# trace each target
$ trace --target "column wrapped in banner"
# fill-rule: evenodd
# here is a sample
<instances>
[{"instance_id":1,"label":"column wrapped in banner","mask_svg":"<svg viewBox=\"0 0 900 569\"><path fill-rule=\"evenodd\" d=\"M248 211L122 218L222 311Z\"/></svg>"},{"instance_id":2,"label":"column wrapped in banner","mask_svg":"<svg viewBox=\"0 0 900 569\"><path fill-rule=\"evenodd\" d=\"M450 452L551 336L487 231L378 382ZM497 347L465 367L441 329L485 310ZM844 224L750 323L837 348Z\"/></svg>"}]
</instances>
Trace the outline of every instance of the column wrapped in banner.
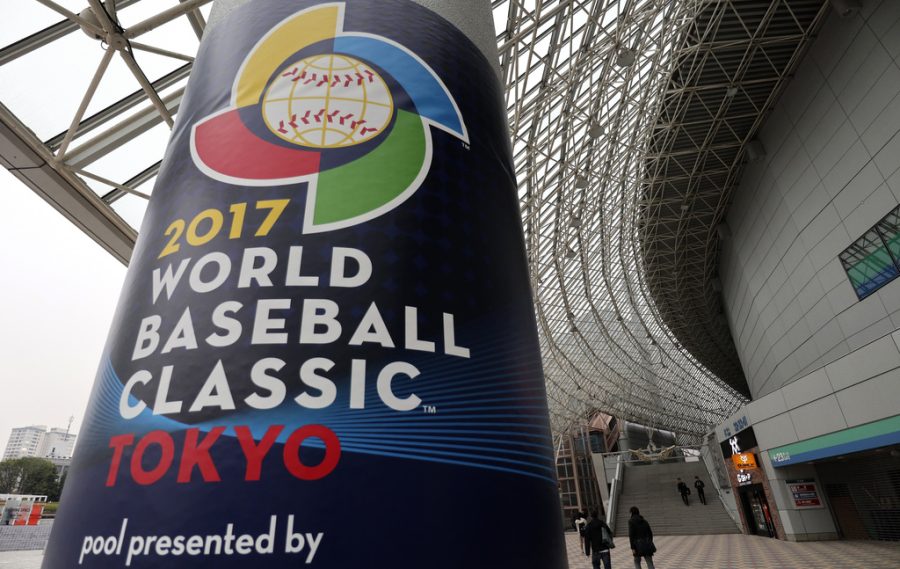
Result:
<instances>
[{"instance_id":1,"label":"column wrapped in banner","mask_svg":"<svg viewBox=\"0 0 900 569\"><path fill-rule=\"evenodd\" d=\"M519 568L552 569L566 567L546 401L502 92L494 65L461 30L433 11L408 0L352 0L326 3L291 0L254 0L232 10L206 31L145 219L97 378L44 564L45 569L136 567L235 567Z\"/></svg>"}]
</instances>

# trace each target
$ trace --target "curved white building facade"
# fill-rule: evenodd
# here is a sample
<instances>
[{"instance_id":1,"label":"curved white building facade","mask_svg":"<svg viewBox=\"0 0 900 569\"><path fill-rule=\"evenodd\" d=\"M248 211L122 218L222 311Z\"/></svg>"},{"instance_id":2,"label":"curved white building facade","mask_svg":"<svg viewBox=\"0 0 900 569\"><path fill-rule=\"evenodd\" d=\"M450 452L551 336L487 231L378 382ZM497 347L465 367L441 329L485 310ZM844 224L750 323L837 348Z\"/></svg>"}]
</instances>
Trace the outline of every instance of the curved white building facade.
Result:
<instances>
[{"instance_id":1,"label":"curved white building facade","mask_svg":"<svg viewBox=\"0 0 900 569\"><path fill-rule=\"evenodd\" d=\"M726 221L732 237L725 241L720 269L725 310L753 401L716 429L717 440L724 441L742 429L752 427L788 540L842 537L894 538L896 516L865 502L864 493L876 495L884 502L899 499L890 488L890 471L899 468L897 446L900 405L900 280L893 280L896 270L893 212L900 202L900 5L895 2L866 2L861 13L847 20L832 14L760 134L766 157L748 165ZM811 508L795 500L796 480L812 480L823 507ZM858 536L847 519L855 516L870 535ZM886 527L875 518L892 518Z\"/></svg>"}]
</instances>

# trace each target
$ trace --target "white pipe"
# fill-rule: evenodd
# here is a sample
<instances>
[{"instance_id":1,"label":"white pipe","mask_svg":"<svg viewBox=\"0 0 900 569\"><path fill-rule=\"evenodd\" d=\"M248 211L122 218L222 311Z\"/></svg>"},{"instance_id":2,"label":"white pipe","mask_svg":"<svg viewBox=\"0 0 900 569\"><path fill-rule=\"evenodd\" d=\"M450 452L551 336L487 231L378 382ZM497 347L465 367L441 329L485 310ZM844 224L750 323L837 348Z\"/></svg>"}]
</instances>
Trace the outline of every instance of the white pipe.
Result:
<instances>
[{"instance_id":1,"label":"white pipe","mask_svg":"<svg viewBox=\"0 0 900 569\"><path fill-rule=\"evenodd\" d=\"M125 33L126 38L131 39L150 31L162 25L203 5L208 3L213 0L188 0L183 3L173 7L138 23L128 28Z\"/></svg>"}]
</instances>

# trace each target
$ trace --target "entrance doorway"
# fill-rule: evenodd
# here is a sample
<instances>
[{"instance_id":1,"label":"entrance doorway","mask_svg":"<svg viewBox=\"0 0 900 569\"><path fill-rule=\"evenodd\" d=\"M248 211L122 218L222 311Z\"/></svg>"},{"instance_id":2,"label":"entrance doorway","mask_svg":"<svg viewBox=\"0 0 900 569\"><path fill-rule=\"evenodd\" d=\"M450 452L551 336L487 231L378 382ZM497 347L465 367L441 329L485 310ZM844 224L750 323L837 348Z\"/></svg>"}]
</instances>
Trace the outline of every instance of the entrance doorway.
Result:
<instances>
[{"instance_id":1,"label":"entrance doorway","mask_svg":"<svg viewBox=\"0 0 900 569\"><path fill-rule=\"evenodd\" d=\"M844 483L837 483L833 484L826 484L826 491L831 508L833 518L843 539L862 540L870 537L860 516L852 497L848 484Z\"/></svg>"},{"instance_id":2,"label":"entrance doorway","mask_svg":"<svg viewBox=\"0 0 900 569\"><path fill-rule=\"evenodd\" d=\"M824 486L832 516L843 539L867 539L900 541L900 444L870 451L842 456L815 463L815 469Z\"/></svg>"},{"instance_id":3,"label":"entrance doorway","mask_svg":"<svg viewBox=\"0 0 900 569\"><path fill-rule=\"evenodd\" d=\"M743 512L749 533L766 537L775 537L776 533L770 510L762 484L752 484L739 489Z\"/></svg>"}]
</instances>

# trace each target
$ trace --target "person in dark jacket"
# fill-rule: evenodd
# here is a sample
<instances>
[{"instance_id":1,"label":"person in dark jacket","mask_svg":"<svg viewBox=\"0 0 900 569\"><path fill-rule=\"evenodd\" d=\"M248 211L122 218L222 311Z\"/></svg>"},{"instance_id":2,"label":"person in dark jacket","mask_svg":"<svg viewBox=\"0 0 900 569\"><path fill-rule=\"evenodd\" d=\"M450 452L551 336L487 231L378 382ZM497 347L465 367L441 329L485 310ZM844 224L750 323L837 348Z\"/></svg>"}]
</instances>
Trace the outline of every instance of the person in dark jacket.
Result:
<instances>
[{"instance_id":1,"label":"person in dark jacket","mask_svg":"<svg viewBox=\"0 0 900 569\"><path fill-rule=\"evenodd\" d=\"M698 498L702 504L706 505L705 492L704 494L705 483L701 480L700 480L698 476L695 476L694 486L697 491Z\"/></svg>"},{"instance_id":2,"label":"person in dark jacket","mask_svg":"<svg viewBox=\"0 0 900 569\"><path fill-rule=\"evenodd\" d=\"M679 477L677 480L677 488L680 493L685 505L689 507L689 502L688 495L691 493L688 487Z\"/></svg>"},{"instance_id":3,"label":"person in dark jacket","mask_svg":"<svg viewBox=\"0 0 900 569\"><path fill-rule=\"evenodd\" d=\"M652 530L649 523L641 516L638 507L630 507L631 517L628 524L630 544L634 558L635 569L640 569L642 557L646 562L648 569L655 569L652 557L656 550L653 540Z\"/></svg>"},{"instance_id":4,"label":"person in dark jacket","mask_svg":"<svg viewBox=\"0 0 900 569\"><path fill-rule=\"evenodd\" d=\"M611 569L611 563L610 550L613 541L612 532L606 522L600 519L597 510L591 512L591 520L587 525L585 531L585 554L591 557L591 561L594 569L600 569L601 561L605 569Z\"/></svg>"}]
</instances>

